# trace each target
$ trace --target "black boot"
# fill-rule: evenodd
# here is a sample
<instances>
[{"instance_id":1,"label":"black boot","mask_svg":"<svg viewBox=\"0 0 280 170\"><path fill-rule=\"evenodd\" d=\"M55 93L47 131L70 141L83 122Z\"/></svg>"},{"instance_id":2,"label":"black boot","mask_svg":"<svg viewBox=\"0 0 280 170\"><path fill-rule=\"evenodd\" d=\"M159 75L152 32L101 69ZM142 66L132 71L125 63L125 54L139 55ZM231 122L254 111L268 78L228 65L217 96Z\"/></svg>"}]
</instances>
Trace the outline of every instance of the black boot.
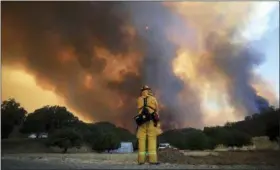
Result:
<instances>
[{"instance_id":1,"label":"black boot","mask_svg":"<svg viewBox=\"0 0 280 170\"><path fill-rule=\"evenodd\" d=\"M145 163L138 163L138 165L143 165Z\"/></svg>"},{"instance_id":2,"label":"black boot","mask_svg":"<svg viewBox=\"0 0 280 170\"><path fill-rule=\"evenodd\" d=\"M151 163L148 164L152 165L160 165L160 163L158 162L155 162Z\"/></svg>"}]
</instances>

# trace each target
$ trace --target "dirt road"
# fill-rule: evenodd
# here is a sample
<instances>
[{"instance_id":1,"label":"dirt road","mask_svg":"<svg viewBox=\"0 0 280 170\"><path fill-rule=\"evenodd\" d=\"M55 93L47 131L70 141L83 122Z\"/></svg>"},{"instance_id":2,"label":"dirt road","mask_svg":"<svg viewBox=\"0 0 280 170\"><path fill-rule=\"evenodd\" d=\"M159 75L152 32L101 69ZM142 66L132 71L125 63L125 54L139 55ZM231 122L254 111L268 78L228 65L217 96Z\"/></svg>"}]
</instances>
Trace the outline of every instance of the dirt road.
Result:
<instances>
[{"instance_id":1,"label":"dirt road","mask_svg":"<svg viewBox=\"0 0 280 170\"><path fill-rule=\"evenodd\" d=\"M54 169L257 169L278 169L278 167L272 166L260 166L238 165L201 165L179 164L174 164L162 163L160 166L148 165L149 164L138 166L135 160L136 156L135 154L4 154L1 159L2 163L2 170L17 169Z\"/></svg>"}]
</instances>

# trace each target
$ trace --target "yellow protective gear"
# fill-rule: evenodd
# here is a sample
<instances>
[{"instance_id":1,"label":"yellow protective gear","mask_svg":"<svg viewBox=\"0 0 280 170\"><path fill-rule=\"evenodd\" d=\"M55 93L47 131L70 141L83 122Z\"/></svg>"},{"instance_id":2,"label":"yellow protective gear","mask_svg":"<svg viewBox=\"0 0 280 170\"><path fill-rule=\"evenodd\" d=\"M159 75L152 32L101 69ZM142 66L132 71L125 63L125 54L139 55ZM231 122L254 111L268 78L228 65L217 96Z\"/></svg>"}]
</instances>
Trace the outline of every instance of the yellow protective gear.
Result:
<instances>
[{"instance_id":1,"label":"yellow protective gear","mask_svg":"<svg viewBox=\"0 0 280 170\"><path fill-rule=\"evenodd\" d=\"M155 128L154 123L152 120L138 127L137 133L138 143L138 163L144 163L146 160L146 156L148 156L150 164L151 163L157 163L157 137L159 133L159 126L158 124ZM137 101L138 109L138 113L141 114L143 109L144 103L144 98L148 97L147 100L147 108L149 112L149 113L153 113L155 110L158 111L158 104L156 98L153 96L149 96L148 89L142 91L142 96L139 97ZM146 141L147 143L148 146L146 146Z\"/></svg>"},{"instance_id":2,"label":"yellow protective gear","mask_svg":"<svg viewBox=\"0 0 280 170\"><path fill-rule=\"evenodd\" d=\"M151 90L149 90L148 93L149 96L154 96Z\"/></svg>"},{"instance_id":3,"label":"yellow protective gear","mask_svg":"<svg viewBox=\"0 0 280 170\"><path fill-rule=\"evenodd\" d=\"M139 114L141 114L143 109L144 103L144 98L148 97L147 100L147 106L148 106L147 108L149 112L149 113L153 113L156 110L158 113L158 104L156 98L153 96L149 95L149 91L148 90L144 90L143 92L142 90L142 96L139 97L137 101L138 113Z\"/></svg>"}]
</instances>

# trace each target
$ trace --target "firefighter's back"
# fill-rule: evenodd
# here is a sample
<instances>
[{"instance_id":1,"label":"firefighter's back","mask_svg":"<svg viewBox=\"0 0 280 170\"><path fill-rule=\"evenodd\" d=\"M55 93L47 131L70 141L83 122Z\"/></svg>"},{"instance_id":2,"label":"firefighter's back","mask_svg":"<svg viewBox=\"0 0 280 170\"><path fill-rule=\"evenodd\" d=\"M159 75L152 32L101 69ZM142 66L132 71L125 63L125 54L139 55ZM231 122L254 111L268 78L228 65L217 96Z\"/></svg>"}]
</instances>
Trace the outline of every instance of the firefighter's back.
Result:
<instances>
[{"instance_id":1,"label":"firefighter's back","mask_svg":"<svg viewBox=\"0 0 280 170\"><path fill-rule=\"evenodd\" d=\"M146 96L142 96L138 97L138 102L137 100L138 106L138 113L141 114L144 106L144 99L147 98L147 106L148 106L147 108L149 112L149 113L153 113L157 108L157 101L155 97L153 96L148 95Z\"/></svg>"}]
</instances>

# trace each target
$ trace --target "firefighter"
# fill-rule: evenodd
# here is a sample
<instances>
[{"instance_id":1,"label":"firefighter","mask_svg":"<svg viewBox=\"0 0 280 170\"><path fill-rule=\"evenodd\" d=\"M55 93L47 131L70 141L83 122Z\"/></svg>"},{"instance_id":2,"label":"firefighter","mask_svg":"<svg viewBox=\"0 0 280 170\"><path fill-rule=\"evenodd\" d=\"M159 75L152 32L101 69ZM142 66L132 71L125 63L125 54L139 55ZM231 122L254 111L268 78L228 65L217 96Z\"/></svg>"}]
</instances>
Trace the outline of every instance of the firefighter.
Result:
<instances>
[{"instance_id":1,"label":"firefighter","mask_svg":"<svg viewBox=\"0 0 280 170\"><path fill-rule=\"evenodd\" d=\"M143 86L141 89L141 95L138 99L137 101L138 109L138 115L143 114L144 110L148 112L148 114L157 116L157 120L151 119L140 125L138 125L137 133L138 143L138 161L139 165L144 164L146 160L146 156L148 156L148 160L150 164L159 164L159 163L157 159L157 136L159 131L158 128L158 104L156 98L152 95L151 90L148 86ZM148 145L147 147L146 145L146 140Z\"/></svg>"}]
</instances>

